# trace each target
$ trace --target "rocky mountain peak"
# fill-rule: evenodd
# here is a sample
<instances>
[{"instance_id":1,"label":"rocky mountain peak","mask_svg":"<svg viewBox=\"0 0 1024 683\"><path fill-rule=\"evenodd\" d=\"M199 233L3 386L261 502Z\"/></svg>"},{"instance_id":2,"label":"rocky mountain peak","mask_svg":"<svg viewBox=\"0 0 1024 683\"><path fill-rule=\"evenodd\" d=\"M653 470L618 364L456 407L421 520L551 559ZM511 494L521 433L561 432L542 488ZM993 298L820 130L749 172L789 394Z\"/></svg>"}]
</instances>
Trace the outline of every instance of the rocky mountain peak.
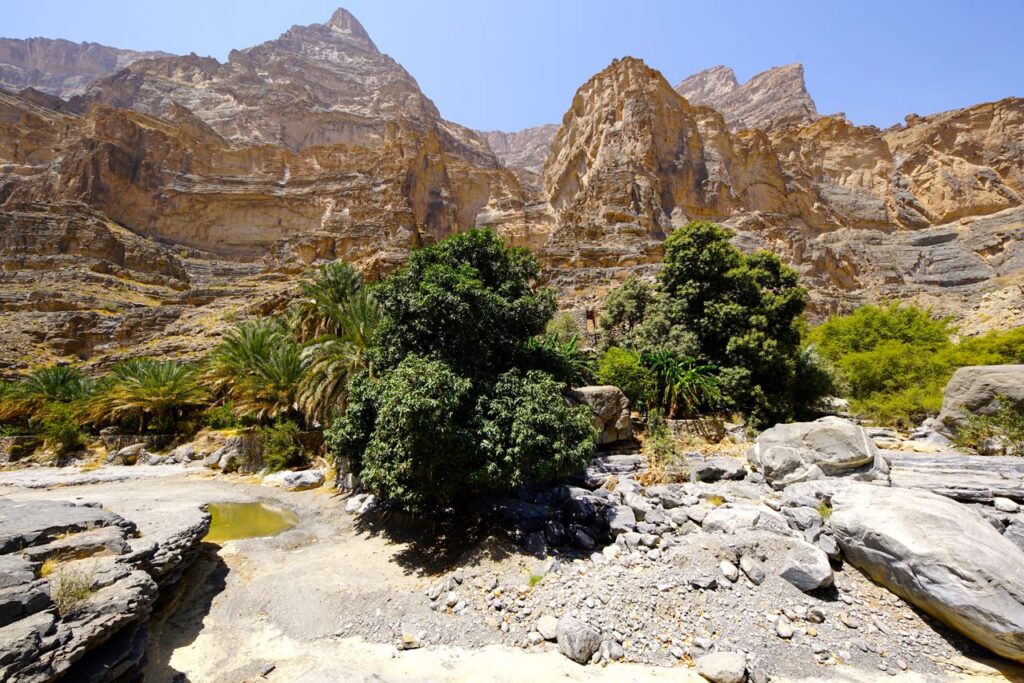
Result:
<instances>
[{"instance_id":1,"label":"rocky mountain peak","mask_svg":"<svg viewBox=\"0 0 1024 683\"><path fill-rule=\"evenodd\" d=\"M709 106L721 112L732 129L757 128L767 129L777 124L803 120L817 116L817 108L806 87L803 66L800 62L769 69L756 75L745 83L739 84L732 69L722 66L717 66L700 72L683 80L674 89L691 103Z\"/></svg>"},{"instance_id":2,"label":"rocky mountain peak","mask_svg":"<svg viewBox=\"0 0 1024 683\"><path fill-rule=\"evenodd\" d=\"M360 22L349 12L343 8L338 8L333 14L325 26L334 33L346 37L348 42L360 44L368 51L378 52L377 48Z\"/></svg>"}]
</instances>

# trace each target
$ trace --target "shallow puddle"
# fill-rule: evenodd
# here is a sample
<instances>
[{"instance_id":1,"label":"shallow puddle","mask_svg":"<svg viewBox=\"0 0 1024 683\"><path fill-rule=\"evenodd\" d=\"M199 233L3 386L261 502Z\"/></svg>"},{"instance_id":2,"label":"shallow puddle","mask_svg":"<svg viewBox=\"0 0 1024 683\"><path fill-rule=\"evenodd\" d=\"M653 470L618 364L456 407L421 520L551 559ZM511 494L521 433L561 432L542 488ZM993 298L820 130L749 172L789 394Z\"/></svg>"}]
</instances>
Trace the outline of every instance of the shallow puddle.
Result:
<instances>
[{"instance_id":1,"label":"shallow puddle","mask_svg":"<svg viewBox=\"0 0 1024 683\"><path fill-rule=\"evenodd\" d=\"M212 519L209 531L203 541L217 544L232 540L276 535L294 527L298 521L297 515L285 509L261 503L242 503L225 502L208 504Z\"/></svg>"}]
</instances>

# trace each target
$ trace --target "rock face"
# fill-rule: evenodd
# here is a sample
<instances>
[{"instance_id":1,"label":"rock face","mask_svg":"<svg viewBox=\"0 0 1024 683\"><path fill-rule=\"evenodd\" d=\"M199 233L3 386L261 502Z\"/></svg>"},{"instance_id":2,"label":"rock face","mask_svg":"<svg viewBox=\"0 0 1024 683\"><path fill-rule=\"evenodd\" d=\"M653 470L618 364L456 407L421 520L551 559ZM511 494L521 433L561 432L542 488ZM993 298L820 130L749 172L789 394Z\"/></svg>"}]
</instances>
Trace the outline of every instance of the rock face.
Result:
<instances>
[{"instance_id":1,"label":"rock face","mask_svg":"<svg viewBox=\"0 0 1024 683\"><path fill-rule=\"evenodd\" d=\"M535 174L540 173L551 149L551 145L560 126L553 124L543 125L514 132L490 131L478 133L487 141L490 148L503 165L511 169L522 169Z\"/></svg>"},{"instance_id":2,"label":"rock face","mask_svg":"<svg viewBox=\"0 0 1024 683\"><path fill-rule=\"evenodd\" d=\"M144 52L114 48L92 43L75 43L70 41L42 38L18 39L0 38L0 88L13 91L31 88L44 93L66 99L83 93L91 83L140 60L170 56L162 52Z\"/></svg>"},{"instance_id":3,"label":"rock face","mask_svg":"<svg viewBox=\"0 0 1024 683\"><path fill-rule=\"evenodd\" d=\"M152 520L147 520L145 536L139 537L139 527L120 516L96 507L56 501L21 503L0 500L0 666L5 680L45 681L63 677L69 680L94 681L126 680L141 676L148 636L147 620L160 588L171 585L191 563L210 524L210 515L197 509L157 510ZM49 574L39 577L41 564L48 560L57 563Z\"/></svg>"},{"instance_id":4,"label":"rock face","mask_svg":"<svg viewBox=\"0 0 1024 683\"><path fill-rule=\"evenodd\" d=\"M598 445L615 443L632 439L633 433L628 399L619 388L612 386L587 386L573 390L571 395L574 400L589 407L592 414L592 421L598 435L597 440Z\"/></svg>"},{"instance_id":5,"label":"rock face","mask_svg":"<svg viewBox=\"0 0 1024 683\"><path fill-rule=\"evenodd\" d=\"M0 296L0 371L12 376L34 363L79 360L104 364L132 355L143 342L152 356L198 357L222 328L225 314L266 314L286 301L294 274L317 262L344 258L375 278L397 266L411 249L477 225L491 225L510 243L531 248L540 258L544 283L555 286L565 307L593 308L611 286L630 275L653 276L659 265L664 237L689 219L715 220L733 229L742 250L769 249L797 266L810 290L815 317L879 298L912 299L956 317L965 334L1024 323L1024 240L1024 100L1011 99L920 118L886 130L855 126L841 116L816 117L798 66L771 70L740 86L724 68L686 80L689 102L657 72L632 57L616 61L579 88L560 126L483 136L444 119L407 71L380 51L353 16L341 9L323 24L292 28L274 41L232 52L226 63L194 56L150 56L105 74L93 66L76 71L100 77L68 102L41 91L0 92L0 249L4 286ZM53 41L57 62L71 48Z\"/></svg>"},{"instance_id":6,"label":"rock face","mask_svg":"<svg viewBox=\"0 0 1024 683\"><path fill-rule=\"evenodd\" d=\"M764 474L766 480L777 490L797 482L837 476L853 475L867 478L884 477L888 474L888 466L866 431L860 426L837 417L825 417L814 422L781 424L762 432L748 454L749 463Z\"/></svg>"},{"instance_id":7,"label":"rock face","mask_svg":"<svg viewBox=\"0 0 1024 683\"><path fill-rule=\"evenodd\" d=\"M797 63L770 69L756 75L740 86L732 69L724 66L718 66L702 71L687 78L676 86L675 90L692 104L708 106L722 113L731 129L755 128L766 129L778 124L789 122L802 122L817 117L817 108L806 87L802 64Z\"/></svg>"},{"instance_id":8,"label":"rock face","mask_svg":"<svg viewBox=\"0 0 1024 683\"><path fill-rule=\"evenodd\" d=\"M998 533L986 520L963 505L931 493L845 483L834 490L831 526L846 559L879 583L993 652L1016 661L1024 660L1024 552Z\"/></svg>"},{"instance_id":9,"label":"rock face","mask_svg":"<svg viewBox=\"0 0 1024 683\"><path fill-rule=\"evenodd\" d=\"M1024 365L996 365L994 366L969 366L958 369L945 387L942 408L938 420L945 429L955 433L971 414L986 415L993 415L999 408L999 397L1005 397L1019 407L1024 407Z\"/></svg>"}]
</instances>

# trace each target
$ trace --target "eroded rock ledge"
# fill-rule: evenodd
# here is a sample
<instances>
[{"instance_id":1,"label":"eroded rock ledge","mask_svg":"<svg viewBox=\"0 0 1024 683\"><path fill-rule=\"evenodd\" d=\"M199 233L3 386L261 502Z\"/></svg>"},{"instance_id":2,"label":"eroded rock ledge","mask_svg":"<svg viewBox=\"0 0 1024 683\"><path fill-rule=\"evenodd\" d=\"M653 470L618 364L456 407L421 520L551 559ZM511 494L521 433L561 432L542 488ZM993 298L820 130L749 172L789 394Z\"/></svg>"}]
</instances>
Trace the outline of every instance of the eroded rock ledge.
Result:
<instances>
[{"instance_id":1,"label":"eroded rock ledge","mask_svg":"<svg viewBox=\"0 0 1024 683\"><path fill-rule=\"evenodd\" d=\"M162 588L172 585L195 558L210 523L209 513L193 505L165 505L138 524L99 506L58 501L17 502L0 500L0 681L46 681L61 677L78 681L114 681L128 679L141 674L148 640L148 618Z\"/></svg>"}]
</instances>

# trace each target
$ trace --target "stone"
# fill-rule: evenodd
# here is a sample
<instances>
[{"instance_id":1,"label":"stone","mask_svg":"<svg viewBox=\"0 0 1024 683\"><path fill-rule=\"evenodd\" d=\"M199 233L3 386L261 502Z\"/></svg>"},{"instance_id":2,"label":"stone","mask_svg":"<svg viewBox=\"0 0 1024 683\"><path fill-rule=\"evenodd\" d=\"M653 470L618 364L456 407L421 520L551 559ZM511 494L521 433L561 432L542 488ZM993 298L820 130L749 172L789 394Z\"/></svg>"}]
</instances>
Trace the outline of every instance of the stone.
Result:
<instances>
[{"instance_id":1,"label":"stone","mask_svg":"<svg viewBox=\"0 0 1024 683\"><path fill-rule=\"evenodd\" d=\"M556 637L559 652L565 656L581 664L587 664L599 649L601 642L600 632L574 617L567 615L558 620L556 629L557 633Z\"/></svg>"},{"instance_id":2,"label":"stone","mask_svg":"<svg viewBox=\"0 0 1024 683\"><path fill-rule=\"evenodd\" d=\"M1004 533L1004 537L1014 543L1019 548L1024 550L1024 521L1016 521L1006 526Z\"/></svg>"},{"instance_id":3,"label":"stone","mask_svg":"<svg viewBox=\"0 0 1024 683\"><path fill-rule=\"evenodd\" d=\"M741 530L754 529L761 517L762 512L755 506L745 505L732 507L720 506L711 508L704 519L702 527L705 532L716 533L734 534Z\"/></svg>"},{"instance_id":4,"label":"stone","mask_svg":"<svg viewBox=\"0 0 1024 683\"><path fill-rule=\"evenodd\" d=\"M1018 512L1020 510L1020 506L1015 502L1009 499L1001 497L995 497L993 500L993 504L996 510L1000 512L1013 514Z\"/></svg>"},{"instance_id":5,"label":"stone","mask_svg":"<svg viewBox=\"0 0 1024 683\"><path fill-rule=\"evenodd\" d=\"M597 441L598 445L615 443L632 439L633 433L628 400L619 388L612 386L587 386L574 389L570 395L577 403L587 405L591 411L593 424L597 432Z\"/></svg>"},{"instance_id":6,"label":"stone","mask_svg":"<svg viewBox=\"0 0 1024 683\"><path fill-rule=\"evenodd\" d=\"M793 626L787 617L783 615L779 615L776 625L776 633L778 637L787 640L792 638L794 634Z\"/></svg>"},{"instance_id":7,"label":"stone","mask_svg":"<svg viewBox=\"0 0 1024 683\"><path fill-rule=\"evenodd\" d=\"M523 543L524 547L528 553L537 557L542 557L547 555L548 551L548 547L544 531L536 531L527 535Z\"/></svg>"},{"instance_id":8,"label":"stone","mask_svg":"<svg viewBox=\"0 0 1024 683\"><path fill-rule=\"evenodd\" d=\"M750 581L756 586L761 585L766 577L765 571L758 562L748 555L743 555L740 559L740 568Z\"/></svg>"},{"instance_id":9,"label":"stone","mask_svg":"<svg viewBox=\"0 0 1024 683\"><path fill-rule=\"evenodd\" d=\"M746 676L746 658L744 654L736 652L716 652L696 658L695 662L698 673L704 678L712 683L743 683Z\"/></svg>"},{"instance_id":10,"label":"stone","mask_svg":"<svg viewBox=\"0 0 1024 683\"><path fill-rule=\"evenodd\" d=\"M545 614L538 619L535 625L538 633L547 641L552 641L556 640L557 636L558 619L549 614Z\"/></svg>"},{"instance_id":11,"label":"stone","mask_svg":"<svg viewBox=\"0 0 1024 683\"><path fill-rule=\"evenodd\" d=\"M104 464L134 465L145 451L145 443L136 443L109 453L104 459Z\"/></svg>"},{"instance_id":12,"label":"stone","mask_svg":"<svg viewBox=\"0 0 1024 683\"><path fill-rule=\"evenodd\" d=\"M762 432L747 455L751 466L761 471L769 483L776 489L784 488L792 483L829 477L852 475L864 478L876 478L888 475L888 465L864 429L849 421L830 416L812 422L780 424Z\"/></svg>"},{"instance_id":13,"label":"stone","mask_svg":"<svg viewBox=\"0 0 1024 683\"><path fill-rule=\"evenodd\" d=\"M946 498L925 491L885 488L851 483L835 489L830 522L845 559L879 584L991 651L1013 661L1024 661L1024 575L1024 553L970 508Z\"/></svg>"},{"instance_id":14,"label":"stone","mask_svg":"<svg viewBox=\"0 0 1024 683\"><path fill-rule=\"evenodd\" d=\"M735 583L739 577L739 571L733 563L726 560L722 560L719 565L720 570L725 578L731 583Z\"/></svg>"},{"instance_id":15,"label":"stone","mask_svg":"<svg viewBox=\"0 0 1024 683\"><path fill-rule=\"evenodd\" d=\"M998 396L1005 396L1017 407L1024 407L1024 365L1012 365L968 366L956 370L944 389L943 403L938 419L943 429L955 434L971 414L984 415L994 415L999 408Z\"/></svg>"},{"instance_id":16,"label":"stone","mask_svg":"<svg viewBox=\"0 0 1024 683\"><path fill-rule=\"evenodd\" d=\"M833 582L833 573L828 558L822 550L803 541L795 541L785 558L780 573L781 577L802 591L808 592L831 586Z\"/></svg>"},{"instance_id":17,"label":"stone","mask_svg":"<svg viewBox=\"0 0 1024 683\"><path fill-rule=\"evenodd\" d=\"M624 505L615 505L606 509L606 521L609 532L614 538L621 534L636 530L636 525L637 519L634 511L631 507Z\"/></svg>"},{"instance_id":18,"label":"stone","mask_svg":"<svg viewBox=\"0 0 1024 683\"><path fill-rule=\"evenodd\" d=\"M266 475L261 482L264 485L277 487L292 491L303 491L318 488L324 484L325 474L323 470L315 469L298 471L285 470Z\"/></svg>"},{"instance_id":19,"label":"stone","mask_svg":"<svg viewBox=\"0 0 1024 683\"><path fill-rule=\"evenodd\" d=\"M832 562L838 562L841 558L841 552L833 536L826 534L822 534L817 540L817 545L826 555Z\"/></svg>"},{"instance_id":20,"label":"stone","mask_svg":"<svg viewBox=\"0 0 1024 683\"><path fill-rule=\"evenodd\" d=\"M728 457L715 457L691 463L690 478L692 482L705 482L709 483L724 480L742 480L747 474L746 468L740 459Z\"/></svg>"},{"instance_id":21,"label":"stone","mask_svg":"<svg viewBox=\"0 0 1024 683\"><path fill-rule=\"evenodd\" d=\"M545 538L549 545L555 547L559 547L565 545L568 541L568 534L563 524L556 520L549 520L545 523L544 530Z\"/></svg>"}]
</instances>

